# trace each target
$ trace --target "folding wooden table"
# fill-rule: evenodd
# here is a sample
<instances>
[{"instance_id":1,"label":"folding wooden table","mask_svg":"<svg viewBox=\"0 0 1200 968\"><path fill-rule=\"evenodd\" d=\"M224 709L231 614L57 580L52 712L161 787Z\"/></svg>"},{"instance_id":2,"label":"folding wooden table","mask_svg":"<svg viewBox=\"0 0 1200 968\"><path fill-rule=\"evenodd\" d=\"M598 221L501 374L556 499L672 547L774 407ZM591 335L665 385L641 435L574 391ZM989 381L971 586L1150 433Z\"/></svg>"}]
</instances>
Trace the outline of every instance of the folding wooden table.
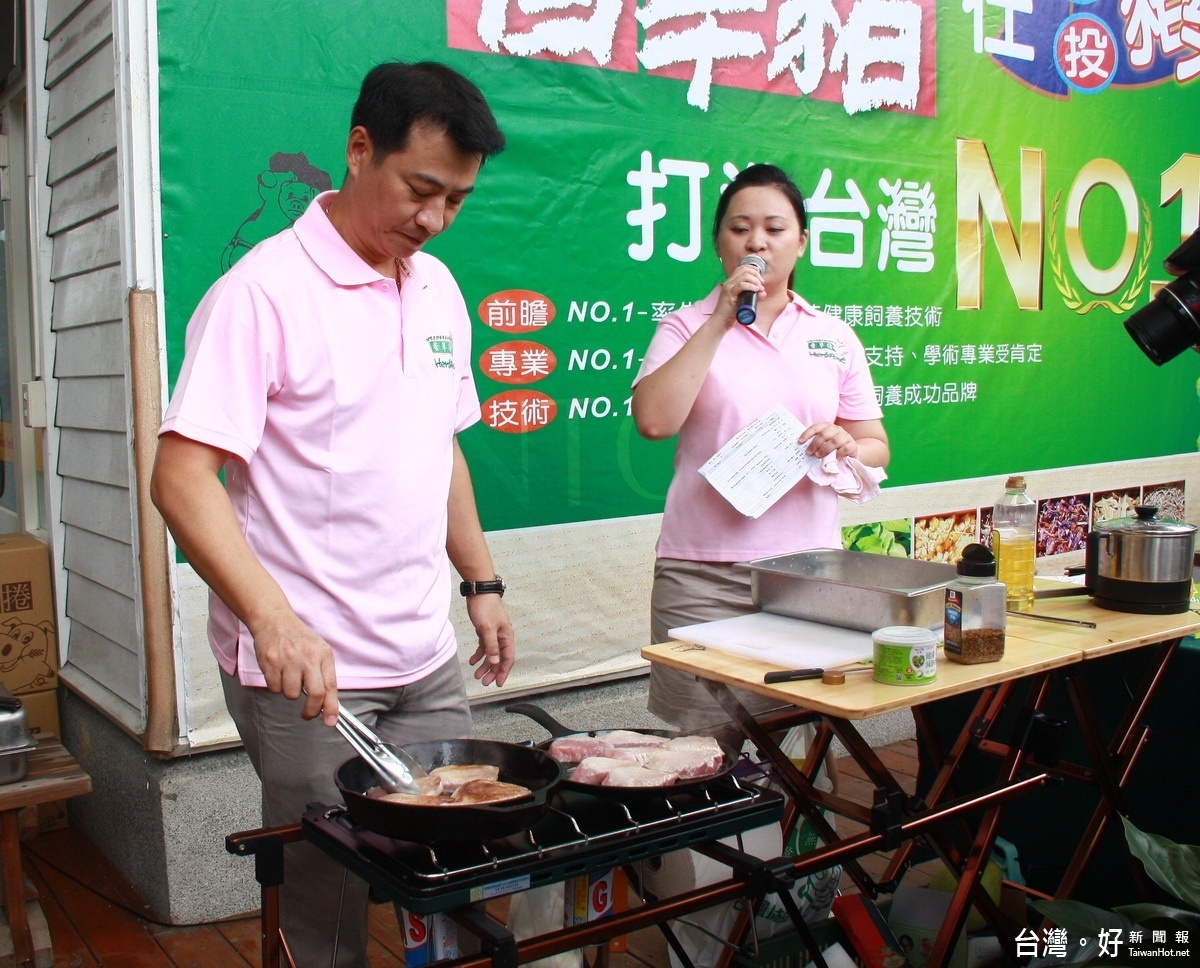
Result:
<instances>
[{"instance_id":1,"label":"folding wooden table","mask_svg":"<svg viewBox=\"0 0 1200 968\"><path fill-rule=\"evenodd\" d=\"M1057 897L1069 896L1105 825L1122 806L1122 795L1146 735L1139 721L1181 636L1200 630L1200 618L1191 613L1168 616L1133 615L1100 609L1082 597L1038 601L1037 613L1094 622L1095 629L1010 616L1005 656L997 662L965 666L939 658L937 681L917 688L875 683L868 673L849 674L844 685L826 685L818 680L766 685L762 677L779 666L683 642L662 643L641 650L647 660L693 674L700 678L774 768L780 784L821 836L826 846L791 860L797 877L840 863L863 891L873 898L903 873L914 837L924 836L960 880L928 965L934 968L945 966L973 903L1012 949L1014 937L1005 935L1005 919L979 885L994 842L1003 802L1039 786L1055 774L1095 783L1101 800ZM952 747L938 751L942 767L925 801L907 795L852 723L898 709L912 709L919 728L923 728L922 704L965 693L978 693L978 700ZM1140 647L1154 647L1153 661L1116 734L1107 741L1100 735L1082 680L1075 672L1092 658ZM1039 748L1039 717L1049 690L1059 680L1065 682L1092 761L1084 767L1060 763ZM875 786L874 802L862 805L817 789L813 781L832 734L838 737ZM972 744L998 756L995 782L986 789L958 799L945 799L960 758ZM773 733L805 720L819 724L818 741L800 770L780 750ZM1017 683L1026 684L1015 733L1000 740L991 735L999 710L1012 700ZM867 852L900 848L881 884L874 883L855 862ZM730 685L779 701L780 711L754 717L739 702ZM866 824L869 832L843 839L822 817L823 808ZM951 833L969 826L970 846L962 852Z\"/></svg>"}]
</instances>

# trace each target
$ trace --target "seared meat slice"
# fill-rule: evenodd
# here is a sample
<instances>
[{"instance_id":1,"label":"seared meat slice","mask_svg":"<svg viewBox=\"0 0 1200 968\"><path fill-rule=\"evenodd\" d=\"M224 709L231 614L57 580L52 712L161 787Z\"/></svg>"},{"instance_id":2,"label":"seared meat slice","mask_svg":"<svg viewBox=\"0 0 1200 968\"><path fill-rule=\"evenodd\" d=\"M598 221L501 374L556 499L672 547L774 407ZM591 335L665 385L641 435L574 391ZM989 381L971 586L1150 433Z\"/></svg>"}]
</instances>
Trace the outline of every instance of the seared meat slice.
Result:
<instances>
[{"instance_id":1,"label":"seared meat slice","mask_svg":"<svg viewBox=\"0 0 1200 968\"><path fill-rule=\"evenodd\" d=\"M437 776L441 782L441 788L440 792L444 795L454 795L463 784L475 779L498 780L499 770L497 766L481 764L452 764L436 768L430 771L430 776Z\"/></svg>"},{"instance_id":2,"label":"seared meat slice","mask_svg":"<svg viewBox=\"0 0 1200 968\"><path fill-rule=\"evenodd\" d=\"M378 795L377 799L393 803L415 806L442 806L451 802L448 798L437 795L411 794L399 792L389 793L381 791Z\"/></svg>"},{"instance_id":3,"label":"seared meat slice","mask_svg":"<svg viewBox=\"0 0 1200 968\"><path fill-rule=\"evenodd\" d=\"M420 793L427 796L437 796L443 792L444 783L442 777L436 773L421 777L416 778L415 782Z\"/></svg>"},{"instance_id":4,"label":"seared meat slice","mask_svg":"<svg viewBox=\"0 0 1200 968\"><path fill-rule=\"evenodd\" d=\"M492 779L474 779L461 784L451 799L452 804L479 804L505 802L523 799L533 795L528 788L517 784L507 783Z\"/></svg>"}]
</instances>

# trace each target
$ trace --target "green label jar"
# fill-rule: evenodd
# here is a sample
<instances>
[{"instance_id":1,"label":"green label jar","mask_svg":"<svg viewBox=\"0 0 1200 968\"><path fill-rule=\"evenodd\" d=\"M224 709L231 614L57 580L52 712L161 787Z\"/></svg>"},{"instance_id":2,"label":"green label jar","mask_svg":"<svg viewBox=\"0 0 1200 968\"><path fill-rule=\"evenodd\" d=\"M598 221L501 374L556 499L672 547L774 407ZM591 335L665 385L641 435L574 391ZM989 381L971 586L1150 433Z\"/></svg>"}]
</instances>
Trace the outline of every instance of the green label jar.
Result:
<instances>
[{"instance_id":1,"label":"green label jar","mask_svg":"<svg viewBox=\"0 0 1200 968\"><path fill-rule=\"evenodd\" d=\"M874 678L877 682L894 685L917 686L931 683L936 680L937 636L931 629L913 626L891 626L873 631Z\"/></svg>"}]
</instances>

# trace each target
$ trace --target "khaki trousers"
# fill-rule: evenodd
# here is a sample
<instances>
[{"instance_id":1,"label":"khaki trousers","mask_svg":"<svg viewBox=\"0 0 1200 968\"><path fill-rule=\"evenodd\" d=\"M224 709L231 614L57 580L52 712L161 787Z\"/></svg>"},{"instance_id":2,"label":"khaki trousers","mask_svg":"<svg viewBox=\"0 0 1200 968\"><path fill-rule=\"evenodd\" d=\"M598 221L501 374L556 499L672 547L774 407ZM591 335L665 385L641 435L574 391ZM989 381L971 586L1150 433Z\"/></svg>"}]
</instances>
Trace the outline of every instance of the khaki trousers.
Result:
<instances>
[{"instance_id":1,"label":"khaki trousers","mask_svg":"<svg viewBox=\"0 0 1200 968\"><path fill-rule=\"evenodd\" d=\"M734 568L732 564L659 558L656 562L651 597L651 644L666 642L671 628L725 619L758 611L752 600L749 571ZM658 665L651 665L647 710L686 732L694 732L740 742L741 732L734 727L732 731L723 726L730 717L695 676ZM756 714L778 707L779 703L739 688L734 693L749 711Z\"/></svg>"},{"instance_id":2,"label":"khaki trousers","mask_svg":"<svg viewBox=\"0 0 1200 968\"><path fill-rule=\"evenodd\" d=\"M261 688L243 687L234 677L221 674L227 705L262 785L262 823L266 827L296 824L310 803L338 804L342 798L333 778L338 767L355 753L341 735L318 719L302 720L301 703ZM300 968L365 968L367 964L367 885L319 848L302 841L285 847L285 877L281 892L281 922L285 938ZM471 719L458 658L453 658L423 680L401 687L378 690L350 690L339 692L341 704L371 727L384 741L399 745L428 740L470 737Z\"/></svg>"}]
</instances>

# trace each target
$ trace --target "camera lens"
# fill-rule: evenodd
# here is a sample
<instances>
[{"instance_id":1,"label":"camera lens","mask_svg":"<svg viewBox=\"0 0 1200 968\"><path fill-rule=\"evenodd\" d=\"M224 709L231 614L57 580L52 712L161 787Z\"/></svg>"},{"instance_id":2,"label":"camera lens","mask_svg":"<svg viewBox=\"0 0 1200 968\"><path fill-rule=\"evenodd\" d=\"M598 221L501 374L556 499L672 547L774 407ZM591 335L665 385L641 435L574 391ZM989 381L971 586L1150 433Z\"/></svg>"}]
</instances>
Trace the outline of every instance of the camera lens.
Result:
<instances>
[{"instance_id":1,"label":"camera lens","mask_svg":"<svg viewBox=\"0 0 1200 968\"><path fill-rule=\"evenodd\" d=\"M1175 280L1159 291L1150 303L1126 319L1125 328L1146 356L1155 364L1161 366L1193 345L1200 344L1200 273L1194 272Z\"/></svg>"}]
</instances>

